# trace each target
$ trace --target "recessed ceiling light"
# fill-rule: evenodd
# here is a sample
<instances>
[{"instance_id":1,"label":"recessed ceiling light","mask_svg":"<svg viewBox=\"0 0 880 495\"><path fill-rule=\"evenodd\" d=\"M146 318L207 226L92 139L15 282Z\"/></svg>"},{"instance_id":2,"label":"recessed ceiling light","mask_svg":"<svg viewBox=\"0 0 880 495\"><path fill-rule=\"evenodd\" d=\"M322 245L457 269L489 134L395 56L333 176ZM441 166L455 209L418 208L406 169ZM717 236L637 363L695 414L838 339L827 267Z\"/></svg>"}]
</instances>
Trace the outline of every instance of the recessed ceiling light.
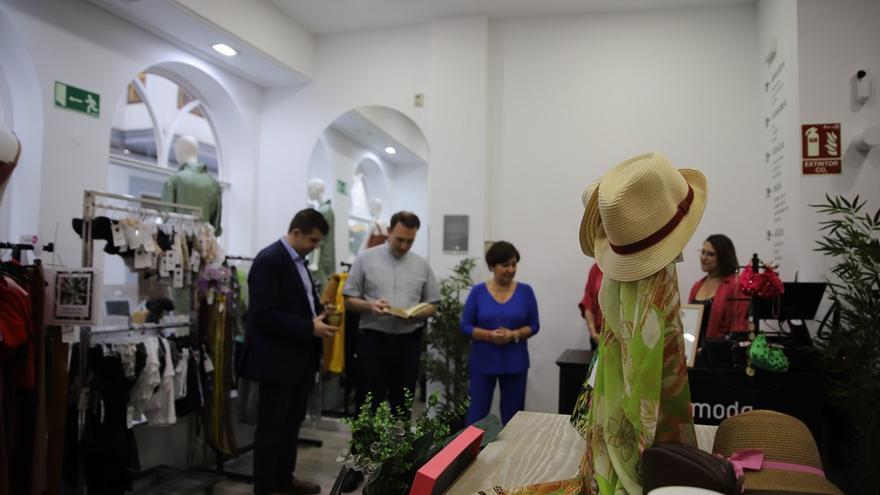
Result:
<instances>
[{"instance_id":1,"label":"recessed ceiling light","mask_svg":"<svg viewBox=\"0 0 880 495\"><path fill-rule=\"evenodd\" d=\"M223 55L231 57L237 55L237 51L231 47L223 43L213 44L212 47L213 49Z\"/></svg>"},{"instance_id":2,"label":"recessed ceiling light","mask_svg":"<svg viewBox=\"0 0 880 495\"><path fill-rule=\"evenodd\" d=\"M397 149L392 146L388 146L384 148L384 151L388 154L393 155L397 153Z\"/></svg>"}]
</instances>

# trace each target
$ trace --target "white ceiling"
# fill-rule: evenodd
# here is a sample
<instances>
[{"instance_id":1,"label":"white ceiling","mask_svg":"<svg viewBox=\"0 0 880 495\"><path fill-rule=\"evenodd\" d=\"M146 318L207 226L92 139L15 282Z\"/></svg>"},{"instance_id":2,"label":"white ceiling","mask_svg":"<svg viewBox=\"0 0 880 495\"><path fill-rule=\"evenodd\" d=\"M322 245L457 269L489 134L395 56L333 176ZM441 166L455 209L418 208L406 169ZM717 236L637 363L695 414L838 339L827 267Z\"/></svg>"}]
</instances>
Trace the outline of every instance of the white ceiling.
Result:
<instances>
[{"instance_id":1,"label":"white ceiling","mask_svg":"<svg viewBox=\"0 0 880 495\"><path fill-rule=\"evenodd\" d=\"M754 3L754 0L268 0L286 13L311 33L319 35L340 33L422 23L435 18L471 15L485 15L492 19L535 16L558 16L571 14L658 9L701 6L713 6Z\"/></svg>"},{"instance_id":2,"label":"white ceiling","mask_svg":"<svg viewBox=\"0 0 880 495\"><path fill-rule=\"evenodd\" d=\"M89 0L90 2L159 36L194 54L221 66L264 87L307 84L309 79L292 68L281 63L256 46L238 37L238 33L231 33L207 20L182 7L178 2L170 0ZM234 57L226 57L215 52L211 47L214 43L225 43L236 48L239 53Z\"/></svg>"}]
</instances>

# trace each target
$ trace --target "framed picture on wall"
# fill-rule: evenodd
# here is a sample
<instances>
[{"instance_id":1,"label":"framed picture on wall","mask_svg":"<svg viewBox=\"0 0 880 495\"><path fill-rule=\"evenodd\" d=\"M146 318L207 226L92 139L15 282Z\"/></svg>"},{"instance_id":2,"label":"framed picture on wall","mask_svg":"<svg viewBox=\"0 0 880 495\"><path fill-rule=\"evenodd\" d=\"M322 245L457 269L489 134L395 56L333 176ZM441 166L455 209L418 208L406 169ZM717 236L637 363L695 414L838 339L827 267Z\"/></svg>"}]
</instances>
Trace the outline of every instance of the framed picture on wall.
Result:
<instances>
[{"instance_id":1,"label":"framed picture on wall","mask_svg":"<svg viewBox=\"0 0 880 495\"><path fill-rule=\"evenodd\" d=\"M699 304L681 304L681 315L687 365L690 368L694 366L697 352L699 345L700 328L704 309L704 306Z\"/></svg>"}]
</instances>

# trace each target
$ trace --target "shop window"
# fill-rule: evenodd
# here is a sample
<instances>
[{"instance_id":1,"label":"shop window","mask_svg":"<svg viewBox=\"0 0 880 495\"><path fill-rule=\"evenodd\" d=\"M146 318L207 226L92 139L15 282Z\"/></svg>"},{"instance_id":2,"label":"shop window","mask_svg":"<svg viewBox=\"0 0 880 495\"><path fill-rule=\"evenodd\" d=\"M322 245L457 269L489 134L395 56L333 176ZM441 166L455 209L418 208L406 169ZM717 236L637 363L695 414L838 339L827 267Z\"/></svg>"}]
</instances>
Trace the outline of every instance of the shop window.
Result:
<instances>
[{"instance_id":1,"label":"shop window","mask_svg":"<svg viewBox=\"0 0 880 495\"><path fill-rule=\"evenodd\" d=\"M222 175L213 127L209 118L210 112L203 103L184 87L167 77L144 71L131 81L123 97L116 108L111 129L110 150L111 163L123 165L128 164L145 165L174 170L178 168L174 151L177 139L184 135L194 136L199 143L199 160L207 166L208 170L215 178L220 179ZM118 191L136 195L137 191Z\"/></svg>"}]
</instances>

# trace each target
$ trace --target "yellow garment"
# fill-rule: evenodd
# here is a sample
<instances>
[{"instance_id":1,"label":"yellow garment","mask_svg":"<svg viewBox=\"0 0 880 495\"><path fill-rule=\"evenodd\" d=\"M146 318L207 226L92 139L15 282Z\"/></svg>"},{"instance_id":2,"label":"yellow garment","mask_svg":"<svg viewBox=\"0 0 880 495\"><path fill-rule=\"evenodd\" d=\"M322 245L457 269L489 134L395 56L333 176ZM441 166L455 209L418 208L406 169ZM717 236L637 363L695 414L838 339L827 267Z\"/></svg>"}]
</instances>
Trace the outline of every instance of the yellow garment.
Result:
<instances>
[{"instance_id":1,"label":"yellow garment","mask_svg":"<svg viewBox=\"0 0 880 495\"><path fill-rule=\"evenodd\" d=\"M338 273L331 276L325 289L322 296L322 303L326 305L333 298L336 310L340 317L339 330L331 337L324 337L323 354L324 371L332 373L343 373L345 365L345 311L343 294L342 292L348 277L348 273Z\"/></svg>"}]
</instances>

